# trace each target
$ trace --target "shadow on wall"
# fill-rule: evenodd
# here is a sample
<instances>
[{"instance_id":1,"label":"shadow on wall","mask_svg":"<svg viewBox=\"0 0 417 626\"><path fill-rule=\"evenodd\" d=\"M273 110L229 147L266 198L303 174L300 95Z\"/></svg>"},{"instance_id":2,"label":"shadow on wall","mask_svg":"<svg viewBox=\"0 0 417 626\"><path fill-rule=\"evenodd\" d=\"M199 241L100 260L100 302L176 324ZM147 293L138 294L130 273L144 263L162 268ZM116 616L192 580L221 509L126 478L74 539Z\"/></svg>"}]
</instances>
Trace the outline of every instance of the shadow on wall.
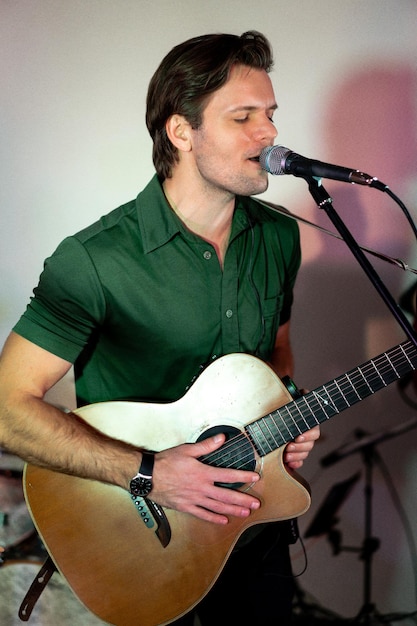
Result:
<instances>
[{"instance_id":1,"label":"shadow on wall","mask_svg":"<svg viewBox=\"0 0 417 626\"><path fill-rule=\"evenodd\" d=\"M304 261L296 288L293 322L293 340L296 358L296 383L311 389L326 382L384 351L404 339L403 333L345 244L305 226L301 226ZM359 169L379 178L405 203L414 219L417 213L413 191L417 183L417 73L413 67L378 61L377 65L358 68L352 76L344 77L330 94L325 94L327 104L322 108L318 125L323 153L316 158ZM322 181L332 197L334 207L360 244L394 257L403 259L412 266L416 259L415 241L408 224L400 209L387 195L372 189L328 181ZM351 415L336 417L334 423L322 427L323 436L305 470L319 478L313 488L313 506L301 524L307 526L330 486L345 475L346 466L318 471L319 459L352 437L354 430L360 427L375 433L416 415L402 402L395 385L389 389L346 412ZM359 607L361 598L360 579L353 584L344 557L329 561L325 552L315 551L302 584L328 607L350 616L354 607ZM403 610L415 601L412 576L401 582L399 558L388 546L394 537L403 537L402 527L393 532L394 523L388 528L382 523L380 548L375 557L375 595L381 611ZM414 453L416 434L400 437L390 445L390 468L400 499L404 500L407 487L407 469ZM373 265L397 301L404 289L406 278L401 270L371 258ZM295 212L330 230L335 231L328 217L310 200L309 205L295 207ZM354 512L347 507L343 520L343 534L357 533L353 538L361 540ZM374 507L382 509L385 521L392 513L386 491L377 484L378 499ZM337 584L323 585L324 572L330 569ZM415 499L409 500L408 507L416 509ZM416 279L412 275L406 279L412 282Z\"/></svg>"},{"instance_id":2,"label":"shadow on wall","mask_svg":"<svg viewBox=\"0 0 417 626\"><path fill-rule=\"evenodd\" d=\"M407 188L417 182L416 168L417 158L417 74L408 66L390 67L386 64L379 67L360 68L353 77L343 81L327 99L329 104L323 111L321 123L324 147L325 160L333 163L346 164L378 176L407 204ZM372 286L345 243L314 230L307 226L301 226L304 261L297 286L295 314L300 316L301 324L296 325L297 333L302 332L300 355L308 355L315 372L325 376L318 384L344 371L346 367L355 366L376 355L367 353L367 335L374 319L385 316L389 319L390 313ZM333 200L333 205L356 239L361 244L397 258L410 259L413 242L410 228L398 206L385 194L373 189L331 181L323 181ZM401 270L370 258L396 299L403 289L404 276ZM327 215L315 206L311 198L308 208L299 208L299 213L323 227L336 232ZM390 347L390 338L380 338L380 350ZM417 215L417 207L408 207L411 213Z\"/></svg>"},{"instance_id":3,"label":"shadow on wall","mask_svg":"<svg viewBox=\"0 0 417 626\"><path fill-rule=\"evenodd\" d=\"M407 65L394 65L388 62L382 65L358 69L354 75L345 79L327 98L328 103L323 110L319 124L320 142L323 146L323 160L355 168L375 176L388 185L408 206L412 214L417 215L413 191L417 182L417 70ZM376 190L326 181L326 187L334 199L334 205L360 242L370 247L382 248L383 252L397 256L409 254L409 229L399 209L388 196ZM320 245L320 258L342 261L350 257L350 253L345 246L326 239ZM328 218L321 211L317 221L325 227L329 226ZM314 219L319 211L314 207Z\"/></svg>"}]
</instances>

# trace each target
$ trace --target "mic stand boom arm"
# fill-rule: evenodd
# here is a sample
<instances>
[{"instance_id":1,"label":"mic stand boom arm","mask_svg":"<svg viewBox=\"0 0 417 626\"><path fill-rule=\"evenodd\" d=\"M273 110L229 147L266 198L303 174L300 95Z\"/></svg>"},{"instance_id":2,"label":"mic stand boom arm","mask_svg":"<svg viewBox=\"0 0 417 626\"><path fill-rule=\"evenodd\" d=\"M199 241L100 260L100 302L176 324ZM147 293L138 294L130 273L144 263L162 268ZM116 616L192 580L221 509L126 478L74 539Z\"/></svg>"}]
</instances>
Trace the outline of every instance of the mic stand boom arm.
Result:
<instances>
[{"instance_id":1,"label":"mic stand boom arm","mask_svg":"<svg viewBox=\"0 0 417 626\"><path fill-rule=\"evenodd\" d=\"M408 321L405 315L397 304L381 279L342 220L333 207L333 200L321 183L321 178L306 176L305 179L308 185L310 193L319 208L324 210L347 245L390 310L394 317L416 348L417 348L417 338L412 327Z\"/></svg>"}]
</instances>

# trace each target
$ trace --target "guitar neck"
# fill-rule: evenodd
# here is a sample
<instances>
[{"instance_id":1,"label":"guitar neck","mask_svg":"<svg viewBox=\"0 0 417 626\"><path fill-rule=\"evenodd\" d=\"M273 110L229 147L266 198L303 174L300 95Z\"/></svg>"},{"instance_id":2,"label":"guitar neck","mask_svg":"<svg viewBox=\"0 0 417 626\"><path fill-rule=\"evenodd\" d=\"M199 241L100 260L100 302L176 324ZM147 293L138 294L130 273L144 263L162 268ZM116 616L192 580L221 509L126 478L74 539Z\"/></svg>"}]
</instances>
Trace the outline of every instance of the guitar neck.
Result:
<instances>
[{"instance_id":1,"label":"guitar neck","mask_svg":"<svg viewBox=\"0 0 417 626\"><path fill-rule=\"evenodd\" d=\"M417 350L411 341L406 341L391 349L308 393L246 426L245 430L260 456L264 456L315 426L325 422L334 416L405 376L417 367Z\"/></svg>"}]
</instances>

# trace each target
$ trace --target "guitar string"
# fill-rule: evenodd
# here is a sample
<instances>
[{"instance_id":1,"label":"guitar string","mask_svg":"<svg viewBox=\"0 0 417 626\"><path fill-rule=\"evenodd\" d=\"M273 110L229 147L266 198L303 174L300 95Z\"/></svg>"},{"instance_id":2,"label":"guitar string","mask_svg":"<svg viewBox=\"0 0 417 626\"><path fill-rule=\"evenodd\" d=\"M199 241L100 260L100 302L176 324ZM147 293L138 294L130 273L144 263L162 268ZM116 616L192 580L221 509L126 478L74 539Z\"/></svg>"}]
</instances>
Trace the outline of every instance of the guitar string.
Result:
<instances>
[{"instance_id":1,"label":"guitar string","mask_svg":"<svg viewBox=\"0 0 417 626\"><path fill-rule=\"evenodd\" d=\"M376 390L390 384L385 382L384 375L395 373L395 378L400 379L400 374L397 368L400 368L405 356L410 367L414 369L413 363L406 353L410 348L410 341L393 348L389 353L384 353L355 369L335 379L322 387L330 397L338 393L342 398L346 408L352 406L347 397L349 392L353 391L357 397L355 402L366 398ZM336 413L328 416L323 407L330 408L330 404L319 403L314 391L299 399L281 407L276 411L256 420L255 424L259 425L259 430L268 443L268 439L260 426L262 422L275 445L270 451L278 448L292 440L294 436L288 426L288 421L295 426L300 434L319 422L315 416L309 402L316 403L323 411L328 419ZM209 454L205 458L208 463L212 462L220 457L230 457L228 467L239 469L244 467L246 463L254 458L253 452L254 444L246 433L240 432L228 440L220 450ZM356 388L364 383L368 386L369 391L363 399ZM267 424L269 418L283 441L279 442ZM281 420L291 437L283 435L276 419L275 414ZM296 409L299 413L299 417L291 413L290 406ZM264 452L258 440L259 452L262 457ZM283 410L288 412L288 420L281 414ZM313 415L314 421L309 423L307 417ZM246 456L241 454L245 447L248 449ZM240 447L236 447L236 442L241 439ZM334 412L341 412L335 404ZM235 457L231 456L231 451L235 453ZM235 465L238 459L241 464Z\"/></svg>"}]
</instances>

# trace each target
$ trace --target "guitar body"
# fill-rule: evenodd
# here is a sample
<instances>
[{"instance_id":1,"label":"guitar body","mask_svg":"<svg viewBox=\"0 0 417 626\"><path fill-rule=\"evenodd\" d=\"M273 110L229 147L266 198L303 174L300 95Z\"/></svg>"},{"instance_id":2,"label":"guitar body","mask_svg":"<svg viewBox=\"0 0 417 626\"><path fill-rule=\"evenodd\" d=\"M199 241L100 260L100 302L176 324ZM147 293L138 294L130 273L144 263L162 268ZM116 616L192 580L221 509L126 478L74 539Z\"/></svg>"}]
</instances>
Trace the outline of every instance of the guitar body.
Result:
<instances>
[{"instance_id":1,"label":"guitar body","mask_svg":"<svg viewBox=\"0 0 417 626\"><path fill-rule=\"evenodd\" d=\"M246 528L255 524L292 518L304 513L311 505L308 487L299 476L283 467L282 447L261 458L253 451L256 468L263 478L255 486L245 485L241 487L257 496L263 505L246 520L232 518L226 527L215 525L177 511L158 508L163 520L162 526L169 529L170 535L163 540L156 532L161 521L153 509L138 510L127 491L117 487L74 477L29 465L25 466L24 479L25 498L38 532L59 571L82 602L103 620L117 626L155 626L169 623L189 611L202 599L215 582L239 537ZM242 430L244 426L291 400L289 393L271 368L257 358L243 354L230 354L215 361L202 373L183 398L174 403L162 404L127 402L107 402L90 405L75 411L87 422L109 436L157 451L188 442L194 442L212 428L229 426Z\"/></svg>"}]
</instances>

